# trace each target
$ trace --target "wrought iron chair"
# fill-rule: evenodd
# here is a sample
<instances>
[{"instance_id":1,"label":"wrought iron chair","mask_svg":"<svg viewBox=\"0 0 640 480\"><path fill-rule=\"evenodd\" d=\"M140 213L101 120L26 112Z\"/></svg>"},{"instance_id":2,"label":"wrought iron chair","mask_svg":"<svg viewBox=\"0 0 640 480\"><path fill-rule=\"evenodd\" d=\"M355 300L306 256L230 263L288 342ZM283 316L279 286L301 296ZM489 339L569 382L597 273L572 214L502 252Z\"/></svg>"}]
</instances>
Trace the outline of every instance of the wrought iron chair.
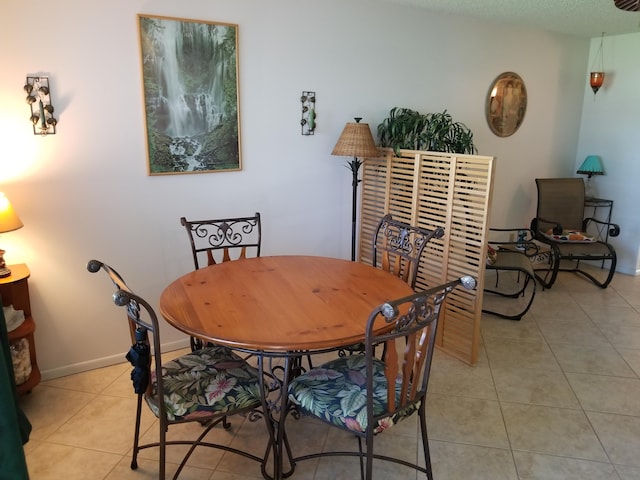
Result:
<instances>
[{"instance_id":1,"label":"wrought iron chair","mask_svg":"<svg viewBox=\"0 0 640 480\"><path fill-rule=\"evenodd\" d=\"M182 216L180 221L187 231L192 251L195 269L220 263L235 260L244 259L252 255L259 258L261 251L261 215L257 211L254 216L206 220L188 220ZM200 338L191 337L190 342L192 351L203 348L206 344ZM312 364L311 357L306 355L310 367ZM211 347L212 343L207 343L206 346ZM227 348L220 346L216 348Z\"/></svg>"},{"instance_id":2,"label":"wrought iron chair","mask_svg":"<svg viewBox=\"0 0 640 480\"><path fill-rule=\"evenodd\" d=\"M365 354L338 358L311 370L293 380L288 389L291 411L314 417L330 425L352 433L358 438L358 451L334 451L317 453L294 458L294 462L326 456L355 456L360 458L361 478L371 480L373 459L386 460L413 468L426 474L429 479L433 479L430 458L425 412L427 388L440 311L447 295L460 284L469 290L476 287L476 279L468 276L445 284L379 305L370 314L366 325ZM402 459L374 453L374 437L418 411L425 465L421 466ZM382 343L386 346L381 360L375 357L374 347ZM381 331L385 321L389 326ZM363 451L363 439L366 445Z\"/></svg>"},{"instance_id":3,"label":"wrought iron chair","mask_svg":"<svg viewBox=\"0 0 640 480\"><path fill-rule=\"evenodd\" d=\"M261 384L258 371L228 349L204 348L162 364L160 335L157 316L150 304L133 292L113 268L97 260L91 260L87 266L88 271L94 273L101 269L105 271L115 286L114 303L126 309L127 321L133 344L126 358L134 365L131 375L137 397L137 408L131 469L137 469L137 457L140 450L152 447L159 447L159 480L165 480L166 447L170 445L190 445L173 478L177 478L196 447L203 446L217 448L238 454L262 463L264 459L232 447L203 441L208 432L219 423L226 429L230 427L226 417L236 414L258 412L262 405ZM143 398L159 421L159 442L140 445L140 427ZM199 422L204 428L196 440L166 440L169 426L186 422Z\"/></svg>"},{"instance_id":4,"label":"wrought iron chair","mask_svg":"<svg viewBox=\"0 0 640 480\"><path fill-rule=\"evenodd\" d=\"M401 278L414 289L420 265L420 260L424 249L429 241L433 238L441 238L444 234L444 230L439 227L433 230L426 229L418 226L413 226L399 220L393 219L392 214L386 214L380 221L373 237L373 266L377 266Z\"/></svg>"},{"instance_id":5,"label":"wrought iron chair","mask_svg":"<svg viewBox=\"0 0 640 480\"><path fill-rule=\"evenodd\" d=\"M440 238L444 235L444 231L441 227L433 230L411 225L393 218L390 213L381 218L372 239L373 265L399 277L414 289L420 265L420 260L425 247L432 238ZM361 343L339 349L339 355L343 356L349 353L364 352L364 345Z\"/></svg>"},{"instance_id":6,"label":"wrought iron chair","mask_svg":"<svg viewBox=\"0 0 640 480\"><path fill-rule=\"evenodd\" d=\"M585 219L585 190L583 178L551 178L547 179L536 179L538 194L536 217L530 223L536 239L550 246L552 253L548 266L544 268L535 268L537 278L545 288L550 288L555 282L559 271L574 272L583 275L601 288L606 288L614 276L617 259L616 253L612 245L599 239L601 229L607 229L611 238L620 234L620 227L616 224L602 221L591 217ZM595 269L588 271L582 267L581 262L600 262L603 270L607 262L606 277L602 274L599 279L594 275ZM590 227L595 228L599 233L594 236L587 232Z\"/></svg>"},{"instance_id":7,"label":"wrought iron chair","mask_svg":"<svg viewBox=\"0 0 640 480\"><path fill-rule=\"evenodd\" d=\"M258 211L254 216L246 217L204 220L188 220L184 217L180 217L180 222L185 228L189 237L195 269L232 260L232 255L234 260L246 258L248 253L260 257L261 243L261 218ZM191 337L190 341L192 350L203 348L204 344L201 339Z\"/></svg>"},{"instance_id":8,"label":"wrought iron chair","mask_svg":"<svg viewBox=\"0 0 640 480\"><path fill-rule=\"evenodd\" d=\"M515 302L511 302L506 306L493 301L485 295L483 299L483 307L482 311L503 318L513 320L520 320L530 309L536 294L536 281L532 260L536 260L540 257L546 258L544 253L549 251L533 241L533 232L528 229L498 228L490 228L490 237L488 243L488 252L485 273L484 292L501 297L521 300ZM523 238L517 238L520 234Z\"/></svg>"},{"instance_id":9,"label":"wrought iron chair","mask_svg":"<svg viewBox=\"0 0 640 480\"><path fill-rule=\"evenodd\" d=\"M198 269L205 265L210 265L231 260L232 251L237 254L237 259L246 258L248 250L258 257L260 256L261 242L261 214L257 212L254 216L221 219L203 220L188 220L184 217L179 218L188 233L192 250L195 269ZM217 260L215 254L219 254ZM206 264L203 262L206 257Z\"/></svg>"}]
</instances>

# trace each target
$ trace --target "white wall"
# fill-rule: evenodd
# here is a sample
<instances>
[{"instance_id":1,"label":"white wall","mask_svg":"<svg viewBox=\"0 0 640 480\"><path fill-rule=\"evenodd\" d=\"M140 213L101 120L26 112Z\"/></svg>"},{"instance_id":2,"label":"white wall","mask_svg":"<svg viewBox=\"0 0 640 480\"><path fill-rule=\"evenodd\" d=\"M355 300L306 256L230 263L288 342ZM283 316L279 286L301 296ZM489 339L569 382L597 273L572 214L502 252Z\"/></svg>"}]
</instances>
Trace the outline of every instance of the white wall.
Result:
<instances>
[{"instance_id":1,"label":"white wall","mask_svg":"<svg viewBox=\"0 0 640 480\"><path fill-rule=\"evenodd\" d=\"M351 178L344 159L329 155L345 123L360 115L375 129L393 106L406 106L425 113L446 110L473 129L480 154L498 156L492 225L527 226L535 210L535 176L573 176L589 49L589 40L445 15L368 0L270 0L192 0L188 2L117 0L101 7L81 0L60 1L44 15L25 14L24 4L11 0L0 5L0 43L3 47L0 70L0 138L3 150L0 188L7 193L26 226L0 238L9 263L27 262L33 274L30 280L39 362L46 378L121 360L128 341L120 312L110 301L111 286L105 277L86 273L85 262L94 257L114 265L137 291L155 304L164 286L192 268L187 239L178 217L210 217L262 213L264 224L264 254L305 253L349 258ZM136 13L145 13L239 24L240 100L243 168L241 172L147 177L140 65ZM524 78L530 99L524 123L514 136L502 139L492 135L484 119L485 96L494 77L505 71L515 71ZM33 135L22 88L27 74L50 74L53 104L59 121L57 135L42 138ZM303 90L317 91L318 128L315 136L300 136L300 95ZM185 336L167 326L163 332L165 342L182 342Z\"/></svg>"},{"instance_id":2,"label":"white wall","mask_svg":"<svg viewBox=\"0 0 640 480\"><path fill-rule=\"evenodd\" d=\"M621 226L621 235L610 239L619 257L618 271L630 274L640 274L640 218L638 211L640 192L638 185L640 178L640 154L638 148L638 139L640 135L640 63L637 58L640 47L640 33L603 38L603 51L605 78L604 84L595 96L590 88L585 91L579 143L575 167L576 171L587 155L596 154L602 157L605 175L592 177L592 183L597 196L614 200L612 220ZM600 45L600 37L591 40L590 62L585 79L594 64Z\"/></svg>"}]
</instances>

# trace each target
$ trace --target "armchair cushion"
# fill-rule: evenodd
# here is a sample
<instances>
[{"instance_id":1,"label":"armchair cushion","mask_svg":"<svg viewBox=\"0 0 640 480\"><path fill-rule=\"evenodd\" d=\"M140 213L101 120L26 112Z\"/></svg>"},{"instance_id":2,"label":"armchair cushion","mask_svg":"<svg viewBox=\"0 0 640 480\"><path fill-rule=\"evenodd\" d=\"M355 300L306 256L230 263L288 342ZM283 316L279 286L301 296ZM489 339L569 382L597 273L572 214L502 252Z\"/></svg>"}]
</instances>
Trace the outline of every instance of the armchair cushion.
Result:
<instances>
[{"instance_id":1,"label":"armchair cushion","mask_svg":"<svg viewBox=\"0 0 640 480\"><path fill-rule=\"evenodd\" d=\"M233 411L256 407L261 404L257 370L229 349L213 346L185 355L163 364L162 368L164 389L164 399L169 420L193 419L202 416L207 416L211 413ZM146 402L157 417L159 413L155 369L151 371L152 395L146 395ZM204 391L204 395L197 394Z\"/></svg>"},{"instance_id":2,"label":"armchair cushion","mask_svg":"<svg viewBox=\"0 0 640 480\"><path fill-rule=\"evenodd\" d=\"M293 380L289 388L289 399L302 411L321 418L339 427L358 432L365 432L368 426L366 402L366 357L362 355L352 355L331 361L300 376ZM373 412L376 417L388 412L387 395L387 382L384 372L384 364L379 360L373 359L374 374L373 383L374 397ZM397 423L402 419L412 414L418 408L414 402L407 406L378 419L373 427L376 434ZM400 396L401 382L396 381L396 397Z\"/></svg>"},{"instance_id":3,"label":"armchair cushion","mask_svg":"<svg viewBox=\"0 0 640 480\"><path fill-rule=\"evenodd\" d=\"M546 232L544 232L545 237L553 241L558 242L592 243L596 241L595 237L587 233L573 230L564 230L559 234L555 234L551 228Z\"/></svg>"}]
</instances>

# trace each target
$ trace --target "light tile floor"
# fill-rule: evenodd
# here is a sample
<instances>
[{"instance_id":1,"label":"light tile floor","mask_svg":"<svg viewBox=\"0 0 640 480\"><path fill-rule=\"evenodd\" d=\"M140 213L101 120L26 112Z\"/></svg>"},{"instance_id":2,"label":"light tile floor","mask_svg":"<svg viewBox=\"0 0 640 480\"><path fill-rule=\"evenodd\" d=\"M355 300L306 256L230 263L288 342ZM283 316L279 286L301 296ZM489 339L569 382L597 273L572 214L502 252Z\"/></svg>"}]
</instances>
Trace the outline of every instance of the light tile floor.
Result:
<instances>
[{"instance_id":1,"label":"light tile floor","mask_svg":"<svg viewBox=\"0 0 640 480\"><path fill-rule=\"evenodd\" d=\"M519 323L486 315L482 316L482 340L478 365L470 367L437 350L429 388L428 423L435 480L484 479L557 480L632 480L640 477L640 277L617 275L608 289L602 290L576 275L564 273L550 291L539 290L531 310ZM31 480L147 480L157 478L157 457L153 451L143 451L136 472L129 469L135 403L129 380L129 364L123 364L44 382L20 400L33 425L33 433L25 449ZM261 478L258 464L227 453L203 449L195 454L180 478L184 480L245 480ZM288 430L295 454L344 445L356 447L353 437L308 420L288 421ZM357 479L359 470L355 459L337 458L300 462L292 479ZM262 454L265 443L264 424L234 418L231 431L213 431L214 439ZM381 451L418 459L417 423L410 419L376 438ZM413 479L425 477L403 467L375 464L376 479ZM146 438L157 436L156 419L145 409L142 430ZM180 452L168 452L168 471L175 471ZM192 434L201 427L197 425L182 425L179 433Z\"/></svg>"}]
</instances>

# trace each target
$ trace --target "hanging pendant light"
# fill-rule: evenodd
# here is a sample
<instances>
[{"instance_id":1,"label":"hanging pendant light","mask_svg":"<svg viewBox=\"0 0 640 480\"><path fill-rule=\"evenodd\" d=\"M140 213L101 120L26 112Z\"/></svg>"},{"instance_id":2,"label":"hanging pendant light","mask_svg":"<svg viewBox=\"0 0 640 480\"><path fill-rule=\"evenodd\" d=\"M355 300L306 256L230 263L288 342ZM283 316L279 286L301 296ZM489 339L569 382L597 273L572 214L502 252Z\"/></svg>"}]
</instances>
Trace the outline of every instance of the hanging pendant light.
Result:
<instances>
[{"instance_id":1,"label":"hanging pendant light","mask_svg":"<svg viewBox=\"0 0 640 480\"><path fill-rule=\"evenodd\" d=\"M605 74L603 71L594 71L590 73L590 85L595 95L598 91L602 85L604 80Z\"/></svg>"},{"instance_id":2,"label":"hanging pendant light","mask_svg":"<svg viewBox=\"0 0 640 480\"><path fill-rule=\"evenodd\" d=\"M601 37L600 45L592 66L592 70L590 73L590 85L595 95L603 84L605 76L603 65L603 43L604 31Z\"/></svg>"}]
</instances>

